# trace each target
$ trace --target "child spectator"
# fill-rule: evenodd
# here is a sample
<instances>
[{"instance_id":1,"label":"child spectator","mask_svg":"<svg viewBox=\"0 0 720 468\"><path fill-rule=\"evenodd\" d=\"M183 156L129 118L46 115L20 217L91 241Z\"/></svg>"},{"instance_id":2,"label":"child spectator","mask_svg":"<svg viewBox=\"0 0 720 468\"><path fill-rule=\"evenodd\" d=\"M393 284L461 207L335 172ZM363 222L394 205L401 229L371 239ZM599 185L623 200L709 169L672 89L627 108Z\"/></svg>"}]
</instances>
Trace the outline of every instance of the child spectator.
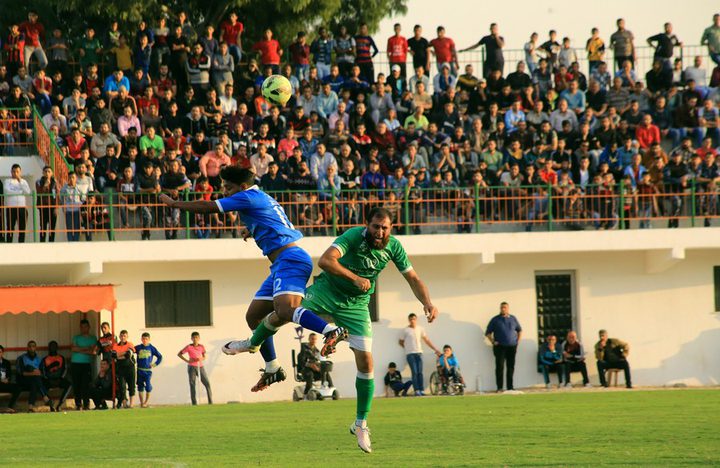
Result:
<instances>
[{"instance_id":1,"label":"child spectator","mask_svg":"<svg viewBox=\"0 0 720 468\"><path fill-rule=\"evenodd\" d=\"M158 350L150 343L150 334L146 332L141 335L142 344L135 346L134 349L137 355L137 386L140 402L142 408L149 408L148 402L152 391L152 386L151 382L152 374L152 369L157 366L162 362L162 356ZM153 356L155 360L153 363Z\"/></svg>"},{"instance_id":2,"label":"child spectator","mask_svg":"<svg viewBox=\"0 0 720 468\"><path fill-rule=\"evenodd\" d=\"M112 348L114 357L116 359L115 374L118 385L116 394L118 401L116 408L133 408L133 400L135 393L135 365L133 353L134 347L132 343L128 341L128 334L127 330L121 330L119 338L119 342L115 343ZM126 386L129 397L126 397Z\"/></svg>"},{"instance_id":3,"label":"child spectator","mask_svg":"<svg viewBox=\"0 0 720 468\"><path fill-rule=\"evenodd\" d=\"M390 362L388 366L388 370L384 378L386 389L386 395L389 395L389 389L393 391L395 396L399 396L401 392L403 396L407 396L408 391L412 386L412 380L405 382L403 382L401 373L397 369L395 362Z\"/></svg>"},{"instance_id":4,"label":"child spectator","mask_svg":"<svg viewBox=\"0 0 720 468\"><path fill-rule=\"evenodd\" d=\"M452 378L454 382L460 382L464 387L464 381L458 371L459 364L454 354L451 346L447 344L443 346L443 353L438 358L437 364L439 368L442 379L442 394L448 394L448 384Z\"/></svg>"},{"instance_id":5,"label":"child spectator","mask_svg":"<svg viewBox=\"0 0 720 468\"><path fill-rule=\"evenodd\" d=\"M178 357L188 364L187 368L189 381L191 401L193 405L197 405L196 392L196 380L198 377L206 390L208 400L208 404L212 404L212 393L210 383L207 377L203 363L206 357L206 351L204 346L200 342L200 336L199 332L192 332L191 337L192 343L188 345L178 352ZM183 355L188 354L187 358Z\"/></svg>"}]
</instances>

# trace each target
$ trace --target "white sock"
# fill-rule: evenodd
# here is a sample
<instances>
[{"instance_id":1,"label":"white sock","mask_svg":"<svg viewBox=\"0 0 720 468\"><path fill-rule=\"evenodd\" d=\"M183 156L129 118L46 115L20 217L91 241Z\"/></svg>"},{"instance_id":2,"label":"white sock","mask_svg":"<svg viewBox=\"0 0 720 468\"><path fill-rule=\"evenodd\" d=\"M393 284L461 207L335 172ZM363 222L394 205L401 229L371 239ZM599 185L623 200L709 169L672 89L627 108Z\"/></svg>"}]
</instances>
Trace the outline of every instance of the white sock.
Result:
<instances>
[{"instance_id":1,"label":"white sock","mask_svg":"<svg viewBox=\"0 0 720 468\"><path fill-rule=\"evenodd\" d=\"M338 328L336 325L331 324L327 324L323 330L323 335L327 334L329 332Z\"/></svg>"},{"instance_id":2,"label":"white sock","mask_svg":"<svg viewBox=\"0 0 720 468\"><path fill-rule=\"evenodd\" d=\"M277 371L280 367L279 363L277 359L273 360L265 363L265 371L269 373L273 373Z\"/></svg>"},{"instance_id":3,"label":"white sock","mask_svg":"<svg viewBox=\"0 0 720 468\"><path fill-rule=\"evenodd\" d=\"M356 419L355 424L358 427L365 427L367 426L367 422L366 420Z\"/></svg>"}]
</instances>

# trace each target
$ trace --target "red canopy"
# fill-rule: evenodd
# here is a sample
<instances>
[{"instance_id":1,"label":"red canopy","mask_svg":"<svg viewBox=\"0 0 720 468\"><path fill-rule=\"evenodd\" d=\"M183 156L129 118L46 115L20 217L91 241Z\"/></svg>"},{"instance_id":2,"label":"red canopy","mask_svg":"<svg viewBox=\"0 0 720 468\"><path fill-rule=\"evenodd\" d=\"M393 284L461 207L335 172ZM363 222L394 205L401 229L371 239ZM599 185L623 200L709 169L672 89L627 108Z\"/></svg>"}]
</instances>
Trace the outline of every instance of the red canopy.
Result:
<instances>
[{"instance_id":1,"label":"red canopy","mask_svg":"<svg viewBox=\"0 0 720 468\"><path fill-rule=\"evenodd\" d=\"M88 312L93 311L98 312L104 310L114 312L117 304L114 293L114 285L73 285L69 286L24 286L0 287L0 315L5 314L37 313Z\"/></svg>"}]
</instances>

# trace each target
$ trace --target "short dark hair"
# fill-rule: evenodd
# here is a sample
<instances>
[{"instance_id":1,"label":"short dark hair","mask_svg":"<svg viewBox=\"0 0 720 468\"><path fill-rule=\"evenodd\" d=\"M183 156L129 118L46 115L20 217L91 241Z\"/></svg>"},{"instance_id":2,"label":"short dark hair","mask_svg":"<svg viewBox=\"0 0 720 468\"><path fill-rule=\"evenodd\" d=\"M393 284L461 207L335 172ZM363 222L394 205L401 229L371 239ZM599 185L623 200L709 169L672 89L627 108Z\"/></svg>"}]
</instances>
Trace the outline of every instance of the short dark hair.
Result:
<instances>
[{"instance_id":1,"label":"short dark hair","mask_svg":"<svg viewBox=\"0 0 720 468\"><path fill-rule=\"evenodd\" d=\"M124 334L129 334L127 330L123 329L124 330L121 330L119 334L121 335Z\"/></svg>"},{"instance_id":2,"label":"short dark hair","mask_svg":"<svg viewBox=\"0 0 720 468\"><path fill-rule=\"evenodd\" d=\"M194 338L196 336L200 336L199 332L195 331L191 333L191 338Z\"/></svg>"},{"instance_id":3,"label":"short dark hair","mask_svg":"<svg viewBox=\"0 0 720 468\"><path fill-rule=\"evenodd\" d=\"M443 349L452 349L452 348L449 344L445 344L443 347Z\"/></svg>"},{"instance_id":4,"label":"short dark hair","mask_svg":"<svg viewBox=\"0 0 720 468\"><path fill-rule=\"evenodd\" d=\"M21 166L20 165L16 163L11 166L11 170L20 169L21 169Z\"/></svg>"},{"instance_id":5,"label":"short dark hair","mask_svg":"<svg viewBox=\"0 0 720 468\"><path fill-rule=\"evenodd\" d=\"M411 318L415 318L418 316L414 313L410 313L408 316L408 320L413 319Z\"/></svg>"},{"instance_id":6,"label":"short dark hair","mask_svg":"<svg viewBox=\"0 0 720 468\"><path fill-rule=\"evenodd\" d=\"M107 322L102 322L101 325L101 327L106 325L109 326L111 325Z\"/></svg>"},{"instance_id":7,"label":"short dark hair","mask_svg":"<svg viewBox=\"0 0 720 468\"><path fill-rule=\"evenodd\" d=\"M89 327L90 323L89 320L85 319L83 319L80 321L80 325L88 325Z\"/></svg>"},{"instance_id":8,"label":"short dark hair","mask_svg":"<svg viewBox=\"0 0 720 468\"><path fill-rule=\"evenodd\" d=\"M226 181L230 182L237 185L247 184L248 185L253 185L255 178L255 173L248 169L242 168L235 166L227 166L222 169L220 173L221 178Z\"/></svg>"},{"instance_id":9,"label":"short dark hair","mask_svg":"<svg viewBox=\"0 0 720 468\"><path fill-rule=\"evenodd\" d=\"M397 368L396 364L395 362L391 362L388 364L388 368Z\"/></svg>"},{"instance_id":10,"label":"short dark hair","mask_svg":"<svg viewBox=\"0 0 720 468\"><path fill-rule=\"evenodd\" d=\"M390 211L384 208L379 207L372 208L367 217L368 225L374 218L386 219L390 220L392 225L392 215Z\"/></svg>"},{"instance_id":11,"label":"short dark hair","mask_svg":"<svg viewBox=\"0 0 720 468\"><path fill-rule=\"evenodd\" d=\"M144 337L150 338L150 333L146 332L144 332L143 334L142 332L141 338L146 338Z\"/></svg>"},{"instance_id":12,"label":"short dark hair","mask_svg":"<svg viewBox=\"0 0 720 468\"><path fill-rule=\"evenodd\" d=\"M0 347L0 351L4 351L4 348L1 344Z\"/></svg>"},{"instance_id":13,"label":"short dark hair","mask_svg":"<svg viewBox=\"0 0 720 468\"><path fill-rule=\"evenodd\" d=\"M28 341L27 344L28 348L31 344L36 345L37 345L36 341L32 340Z\"/></svg>"}]
</instances>

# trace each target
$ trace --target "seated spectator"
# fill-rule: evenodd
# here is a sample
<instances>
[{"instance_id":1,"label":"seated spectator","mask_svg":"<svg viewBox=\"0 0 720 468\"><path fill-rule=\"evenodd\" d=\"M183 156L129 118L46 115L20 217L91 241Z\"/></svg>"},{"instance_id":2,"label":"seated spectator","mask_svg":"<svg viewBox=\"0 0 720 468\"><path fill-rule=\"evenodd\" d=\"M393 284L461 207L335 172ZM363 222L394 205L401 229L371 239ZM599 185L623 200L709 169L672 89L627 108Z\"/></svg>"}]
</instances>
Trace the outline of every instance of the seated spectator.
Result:
<instances>
[{"instance_id":1,"label":"seated spectator","mask_svg":"<svg viewBox=\"0 0 720 468\"><path fill-rule=\"evenodd\" d=\"M14 413L14 407L21 391L20 387L14 383L12 383L13 379L12 367L10 362L4 358L4 347L0 345L0 393L11 393L11 398L5 411L9 413Z\"/></svg>"},{"instance_id":2,"label":"seated spectator","mask_svg":"<svg viewBox=\"0 0 720 468\"><path fill-rule=\"evenodd\" d=\"M557 132L563 132L563 124L565 121L569 121L574 132L578 129L578 121L577 114L571 110L569 108L567 100L560 98L558 102L558 108L550 114L550 122L553 129Z\"/></svg>"},{"instance_id":3,"label":"seated spectator","mask_svg":"<svg viewBox=\"0 0 720 468\"><path fill-rule=\"evenodd\" d=\"M311 333L308 338L308 342L301 345L301 350L297 357L298 363L298 367L305 381L304 395L307 398L308 393L312 388L314 381L320 381L322 385L329 387L333 387L333 382L330 373L333 367L333 363L322 358L317 347L317 334Z\"/></svg>"},{"instance_id":4,"label":"seated spectator","mask_svg":"<svg viewBox=\"0 0 720 468\"><path fill-rule=\"evenodd\" d=\"M459 365L451 346L446 344L443 348L443 353L438 356L437 364L442 384L442 393L447 394L451 378L454 383L461 383L464 387L464 381L462 377L459 373Z\"/></svg>"},{"instance_id":5,"label":"seated spectator","mask_svg":"<svg viewBox=\"0 0 720 468\"><path fill-rule=\"evenodd\" d=\"M388 370L384 378L386 396L389 396L389 392L393 391L395 396L403 395L401 396L407 396L408 391L412 386L412 380L405 382L403 382L402 376L394 362L390 362L388 366Z\"/></svg>"},{"instance_id":6,"label":"seated spectator","mask_svg":"<svg viewBox=\"0 0 720 468\"><path fill-rule=\"evenodd\" d=\"M578 340L576 331L569 331L566 340L562 343L561 348L563 356L565 368L565 386L567 387L571 386L570 379L570 374L573 372L581 372L583 379L583 385L586 387L590 387L590 385L585 362L585 354L583 345Z\"/></svg>"},{"instance_id":7,"label":"seated spectator","mask_svg":"<svg viewBox=\"0 0 720 468\"><path fill-rule=\"evenodd\" d=\"M29 391L28 403L30 412L35 412L34 405L39 395L48 407L54 412L55 408L48 396L43 384L41 368L42 361L36 350L37 347L36 342L31 340L27 345L27 351L18 357L16 364L17 380L18 385L22 391Z\"/></svg>"},{"instance_id":8,"label":"seated spectator","mask_svg":"<svg viewBox=\"0 0 720 468\"><path fill-rule=\"evenodd\" d=\"M656 143L661 143L660 129L652 123L652 117L649 113L642 116L642 123L636 127L636 138L641 149L646 150Z\"/></svg>"},{"instance_id":9,"label":"seated spectator","mask_svg":"<svg viewBox=\"0 0 720 468\"><path fill-rule=\"evenodd\" d=\"M558 380L558 386L562 385L565 372L563 361L563 355L561 351L557 346L557 339L555 335L551 335L546 338L546 343L541 346L538 355L538 366L543 375L546 388L550 389L550 381L549 372L557 372Z\"/></svg>"},{"instance_id":10,"label":"seated spectator","mask_svg":"<svg viewBox=\"0 0 720 468\"><path fill-rule=\"evenodd\" d=\"M62 391L60 399L55 407L55 411L59 411L66 399L71 389L71 383L68 378L67 374L68 368L66 364L66 358L58 353L58 343L54 340L49 342L48 347L48 355L42 359L40 367L44 389L47 391L53 388L60 388Z\"/></svg>"},{"instance_id":11,"label":"seated spectator","mask_svg":"<svg viewBox=\"0 0 720 468\"><path fill-rule=\"evenodd\" d=\"M599 330L599 340L595 345L595 356L597 360L597 368L601 385L605 387L609 386L605 373L609 369L622 369L625 375L626 387L629 389L633 388L631 381L630 368L627 360L627 356L629 352L629 344L618 339L614 338L608 338L608 332L605 330Z\"/></svg>"}]
</instances>

